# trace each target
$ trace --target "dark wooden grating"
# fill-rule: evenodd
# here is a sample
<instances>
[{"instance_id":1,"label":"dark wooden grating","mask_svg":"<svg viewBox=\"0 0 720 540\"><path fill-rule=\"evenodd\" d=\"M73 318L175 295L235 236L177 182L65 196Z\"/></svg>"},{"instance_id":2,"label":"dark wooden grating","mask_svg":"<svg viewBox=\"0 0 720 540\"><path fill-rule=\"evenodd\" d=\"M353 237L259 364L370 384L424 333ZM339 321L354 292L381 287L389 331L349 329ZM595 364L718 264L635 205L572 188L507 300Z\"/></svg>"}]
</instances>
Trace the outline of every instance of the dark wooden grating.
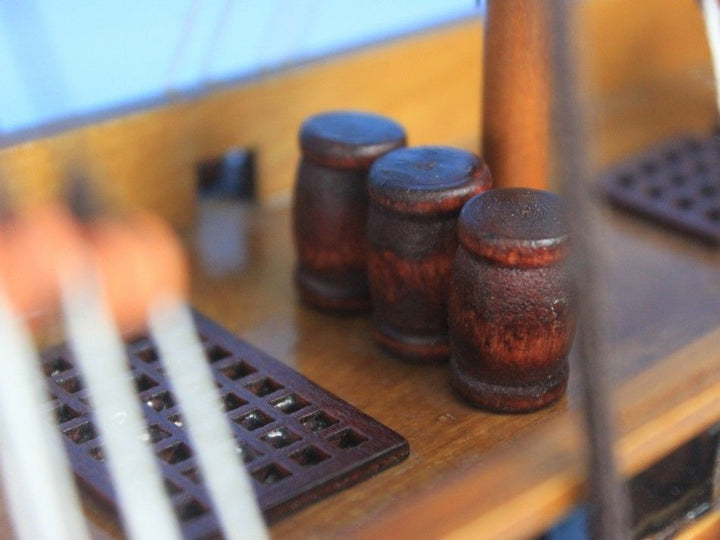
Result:
<instances>
[{"instance_id":1,"label":"dark wooden grating","mask_svg":"<svg viewBox=\"0 0 720 540\"><path fill-rule=\"evenodd\" d=\"M245 462L264 515L268 521L274 521L302 507L361 481L405 459L409 452L408 443L403 437L308 380L298 373L231 334L202 315L195 314L195 322L237 443L238 458ZM165 378L163 365L151 340L143 337L127 346L129 364L148 423L147 436L152 445L186 538L203 538L217 534L218 529L211 502L203 485L191 444L183 427L182 412L175 402L171 386ZM95 428L87 394L69 349L64 345L43 352L43 360L55 411L75 473L92 493L114 508L114 493L104 461L102 442Z\"/></svg>"},{"instance_id":2,"label":"dark wooden grating","mask_svg":"<svg viewBox=\"0 0 720 540\"><path fill-rule=\"evenodd\" d=\"M720 140L716 137L704 138L683 137L673 140L632 159L611 170L601 181L602 189L614 204L715 244L720 243Z\"/></svg>"}]
</instances>

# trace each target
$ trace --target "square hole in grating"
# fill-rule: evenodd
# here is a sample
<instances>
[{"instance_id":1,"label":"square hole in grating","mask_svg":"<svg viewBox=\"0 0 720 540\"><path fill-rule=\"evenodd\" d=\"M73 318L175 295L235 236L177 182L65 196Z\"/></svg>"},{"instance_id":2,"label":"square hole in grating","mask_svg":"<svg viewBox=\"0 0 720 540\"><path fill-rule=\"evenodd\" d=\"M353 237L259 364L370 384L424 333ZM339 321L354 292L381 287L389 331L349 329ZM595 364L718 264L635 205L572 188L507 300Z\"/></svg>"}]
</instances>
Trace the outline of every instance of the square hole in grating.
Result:
<instances>
[{"instance_id":1,"label":"square hole in grating","mask_svg":"<svg viewBox=\"0 0 720 540\"><path fill-rule=\"evenodd\" d=\"M196 484L202 484L202 478L198 469L194 467L181 473L191 481Z\"/></svg>"},{"instance_id":2,"label":"square hole in grating","mask_svg":"<svg viewBox=\"0 0 720 540\"><path fill-rule=\"evenodd\" d=\"M340 449L346 449L355 447L366 441L367 437L357 432L350 428L345 428L339 432L328 437L328 441Z\"/></svg>"},{"instance_id":3,"label":"square hole in grating","mask_svg":"<svg viewBox=\"0 0 720 540\"><path fill-rule=\"evenodd\" d=\"M54 411L56 418L58 423L62 424L80 416L80 413L79 413L67 405L61 403Z\"/></svg>"},{"instance_id":4,"label":"square hole in grating","mask_svg":"<svg viewBox=\"0 0 720 540\"><path fill-rule=\"evenodd\" d=\"M222 347L218 345L210 345L206 350L207 359L209 363L214 363L222 360L229 357L232 353Z\"/></svg>"},{"instance_id":5,"label":"square hole in grating","mask_svg":"<svg viewBox=\"0 0 720 540\"><path fill-rule=\"evenodd\" d=\"M169 480L165 478L164 481L165 491L170 495L174 495L181 492L182 490L181 488L174 483Z\"/></svg>"},{"instance_id":6,"label":"square hole in grating","mask_svg":"<svg viewBox=\"0 0 720 540\"><path fill-rule=\"evenodd\" d=\"M184 428L184 421L183 417L179 414L175 414L169 417L168 416L168 420L174 424L176 426L180 428Z\"/></svg>"},{"instance_id":7,"label":"square hole in grating","mask_svg":"<svg viewBox=\"0 0 720 540\"><path fill-rule=\"evenodd\" d=\"M159 357L157 350L153 346L135 352L135 356L136 356L141 360L146 363L152 363L158 361Z\"/></svg>"},{"instance_id":8,"label":"square hole in grating","mask_svg":"<svg viewBox=\"0 0 720 540\"><path fill-rule=\"evenodd\" d=\"M209 512L209 509L199 501L192 498L191 500L183 502L178 505L174 508L176 515L181 522L187 522L201 517Z\"/></svg>"},{"instance_id":9,"label":"square hole in grating","mask_svg":"<svg viewBox=\"0 0 720 540\"><path fill-rule=\"evenodd\" d=\"M269 377L264 377L245 385L245 388L259 397L263 397L283 388L285 387Z\"/></svg>"},{"instance_id":10,"label":"square hole in grating","mask_svg":"<svg viewBox=\"0 0 720 540\"><path fill-rule=\"evenodd\" d=\"M280 481L285 478L289 477L291 473L275 463L272 463L252 473L252 475L261 485L271 485Z\"/></svg>"},{"instance_id":11,"label":"square hole in grating","mask_svg":"<svg viewBox=\"0 0 720 540\"><path fill-rule=\"evenodd\" d=\"M310 404L303 398L296 394L290 394L271 401L271 404L286 414L291 414L308 406Z\"/></svg>"},{"instance_id":12,"label":"square hole in grating","mask_svg":"<svg viewBox=\"0 0 720 540\"><path fill-rule=\"evenodd\" d=\"M224 376L231 380L237 380L244 377L256 372L257 370L246 362L244 361L239 361L234 363L229 366L222 368L220 371Z\"/></svg>"},{"instance_id":13,"label":"square hole in grating","mask_svg":"<svg viewBox=\"0 0 720 540\"><path fill-rule=\"evenodd\" d=\"M245 442L240 442L235 448L237 454L240 456L244 463L248 463L257 458L263 455L263 454L255 449Z\"/></svg>"},{"instance_id":14,"label":"square hole in grating","mask_svg":"<svg viewBox=\"0 0 720 540\"><path fill-rule=\"evenodd\" d=\"M176 443L161 450L157 454L162 460L169 464L175 464L189 459L192 455L191 449L183 443Z\"/></svg>"},{"instance_id":15,"label":"square hole in grating","mask_svg":"<svg viewBox=\"0 0 720 540\"><path fill-rule=\"evenodd\" d=\"M154 443L158 442L163 439L170 437L171 435L170 433L158 425L154 424L147 428L144 432L142 437L143 441L148 442Z\"/></svg>"},{"instance_id":16,"label":"square hole in grating","mask_svg":"<svg viewBox=\"0 0 720 540\"><path fill-rule=\"evenodd\" d=\"M714 207L706 211L705 216L706 219L712 222L716 222L720 221L720 208L716 207Z\"/></svg>"},{"instance_id":17,"label":"square hole in grating","mask_svg":"<svg viewBox=\"0 0 720 540\"><path fill-rule=\"evenodd\" d=\"M714 184L708 183L703 185L700 189L700 195L705 198L710 198L717 194L718 188Z\"/></svg>"},{"instance_id":18,"label":"square hole in grating","mask_svg":"<svg viewBox=\"0 0 720 540\"><path fill-rule=\"evenodd\" d=\"M232 393L229 393L224 395L221 399L223 407L226 413L234 410L248 403L243 399Z\"/></svg>"},{"instance_id":19,"label":"square hole in grating","mask_svg":"<svg viewBox=\"0 0 720 540\"><path fill-rule=\"evenodd\" d=\"M100 462L104 462L105 460L104 452L102 448L103 447L95 447L89 450L89 454L96 460Z\"/></svg>"},{"instance_id":20,"label":"square hole in grating","mask_svg":"<svg viewBox=\"0 0 720 540\"><path fill-rule=\"evenodd\" d=\"M309 430L315 432L320 431L338 422L339 421L323 411L318 411L311 414L300 418L300 422Z\"/></svg>"},{"instance_id":21,"label":"square hole in grating","mask_svg":"<svg viewBox=\"0 0 720 540\"><path fill-rule=\"evenodd\" d=\"M78 377L73 376L56 382L67 392L72 394L78 392L84 388L80 381Z\"/></svg>"},{"instance_id":22,"label":"square hole in grating","mask_svg":"<svg viewBox=\"0 0 720 540\"><path fill-rule=\"evenodd\" d=\"M280 427L269 432L261 437L259 438L276 448L282 448L288 446L301 438L300 436L285 427Z\"/></svg>"},{"instance_id":23,"label":"square hole in grating","mask_svg":"<svg viewBox=\"0 0 720 540\"><path fill-rule=\"evenodd\" d=\"M90 422L86 422L75 427L65 430L64 434L76 444L81 444L97 438L97 434L94 429L94 428Z\"/></svg>"},{"instance_id":24,"label":"square hole in grating","mask_svg":"<svg viewBox=\"0 0 720 540\"><path fill-rule=\"evenodd\" d=\"M139 393L150 389L154 387L158 386L158 383L150 377L144 374L143 374L135 379L135 384Z\"/></svg>"},{"instance_id":25,"label":"square hole in grating","mask_svg":"<svg viewBox=\"0 0 720 540\"><path fill-rule=\"evenodd\" d=\"M160 412L164 410L169 409L175 406L174 400L169 392L161 392L163 393L156 394L145 400L146 404L157 412Z\"/></svg>"},{"instance_id":26,"label":"square hole in grating","mask_svg":"<svg viewBox=\"0 0 720 540\"><path fill-rule=\"evenodd\" d=\"M73 365L62 356L58 356L53 358L50 362L43 364L43 370L45 375L54 377L65 371L72 369Z\"/></svg>"},{"instance_id":27,"label":"square hole in grating","mask_svg":"<svg viewBox=\"0 0 720 540\"><path fill-rule=\"evenodd\" d=\"M274 419L258 409L254 409L248 413L233 419L233 422L239 424L244 428L250 431L255 430L274 421Z\"/></svg>"},{"instance_id":28,"label":"square hole in grating","mask_svg":"<svg viewBox=\"0 0 720 540\"><path fill-rule=\"evenodd\" d=\"M327 453L314 446L308 446L290 455L291 460L292 459L302 466L308 467L316 465L326 460L330 457Z\"/></svg>"}]
</instances>

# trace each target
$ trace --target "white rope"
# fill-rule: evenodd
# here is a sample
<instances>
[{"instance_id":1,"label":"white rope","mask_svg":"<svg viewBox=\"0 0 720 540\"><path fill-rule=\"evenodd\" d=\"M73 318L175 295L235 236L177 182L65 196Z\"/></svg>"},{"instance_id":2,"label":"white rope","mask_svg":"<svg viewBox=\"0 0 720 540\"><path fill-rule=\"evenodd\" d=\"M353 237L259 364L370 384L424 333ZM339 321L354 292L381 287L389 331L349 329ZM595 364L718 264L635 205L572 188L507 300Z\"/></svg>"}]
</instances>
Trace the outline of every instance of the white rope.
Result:
<instances>
[{"instance_id":1,"label":"white rope","mask_svg":"<svg viewBox=\"0 0 720 540\"><path fill-rule=\"evenodd\" d=\"M14 313L6 298L0 292L0 341L2 348L4 373L0 380L0 427L2 434L0 450L4 482L9 500L11 518L18 537L26 540L62 539L83 540L89 538L80 502L57 427L49 410L49 398L44 385L44 376L27 330Z\"/></svg>"},{"instance_id":2,"label":"white rope","mask_svg":"<svg viewBox=\"0 0 720 540\"><path fill-rule=\"evenodd\" d=\"M164 298L152 307L150 315L150 327L182 411L185 426L189 433L203 479L213 500L225 537L229 539L267 539L267 531L241 458L236 449L233 434L222 409L218 393L189 311L186 305L178 299Z\"/></svg>"},{"instance_id":3,"label":"white rope","mask_svg":"<svg viewBox=\"0 0 720 540\"><path fill-rule=\"evenodd\" d=\"M703 14L712 57L715 81L716 99L719 112L720 110L720 6L717 0L702 0Z\"/></svg>"},{"instance_id":4,"label":"white rope","mask_svg":"<svg viewBox=\"0 0 720 540\"><path fill-rule=\"evenodd\" d=\"M98 285L98 276L89 271L82 283L62 277L63 308L68 336L89 392L99 435L104 445L105 461L110 471L126 533L133 539L173 540L180 537L180 531L149 444L144 442L146 430L140 403L128 370L123 344L112 321Z\"/></svg>"}]
</instances>

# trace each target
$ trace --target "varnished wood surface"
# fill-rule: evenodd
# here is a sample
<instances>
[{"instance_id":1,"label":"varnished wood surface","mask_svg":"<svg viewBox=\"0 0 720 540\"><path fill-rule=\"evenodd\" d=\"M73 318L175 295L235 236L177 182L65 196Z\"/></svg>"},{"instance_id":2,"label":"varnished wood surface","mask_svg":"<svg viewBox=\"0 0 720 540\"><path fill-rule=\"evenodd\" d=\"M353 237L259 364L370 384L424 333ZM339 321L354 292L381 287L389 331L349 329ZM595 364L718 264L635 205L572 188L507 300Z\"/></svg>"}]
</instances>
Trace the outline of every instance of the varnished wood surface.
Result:
<instances>
[{"instance_id":1,"label":"varnished wood surface","mask_svg":"<svg viewBox=\"0 0 720 540\"><path fill-rule=\"evenodd\" d=\"M572 374L568 398L547 410L527 416L500 416L477 411L458 401L449 389L445 367L407 365L385 355L371 341L371 322L365 317L335 318L299 307L292 286L293 259L287 210L246 209L217 205L204 208L206 227L218 212L239 228L227 238L246 247L247 259L243 271L214 279L200 273L195 276L194 303L238 333L406 436L412 448L408 461L368 481L275 524L271 531L276 538L342 537L351 532L360 536L396 537L408 521L443 526L436 533L459 532L522 538L539 532L562 516L581 497L583 480L582 435L575 412L581 390ZM673 356L675 352L718 328L720 321L720 258L718 250L601 206L603 270L610 313L612 357L607 359L619 390L614 399L622 420L621 465L625 475L642 469L718 418L718 333ZM675 100L678 81L662 81L643 94L599 102L593 110L603 113L593 127L591 140L596 164L607 164L677 130L708 132L713 122L712 94L702 80L684 86L684 92L697 97L694 101ZM418 536L428 536L433 528L418 528ZM212 241L221 253L222 233Z\"/></svg>"},{"instance_id":2,"label":"varnished wood surface","mask_svg":"<svg viewBox=\"0 0 720 540\"><path fill-rule=\"evenodd\" d=\"M529 415L495 415L477 411L461 403L449 389L445 366L415 366L398 361L381 352L371 341L371 326L367 317L331 317L298 306L292 286L292 257L287 211L247 210L219 206L205 208L209 218L213 211L238 212L238 219L244 222L247 246L253 252L243 273L223 278L197 280L195 304L238 333L406 436L412 448L409 460L371 480L305 510L273 526L273 534L278 538L342 536L361 522L361 529L378 518L400 527L392 515L407 518L430 515L436 525L453 513L449 510L403 514L403 507L421 491L430 507L462 506L454 497L458 478L474 478L467 486L466 513L483 508L489 521L480 521L481 527L495 526L498 539L513 531L521 538L551 524L580 497L582 482L582 437L574 410L580 392L573 374L568 398L547 410ZM670 358L671 353L717 327L720 320L720 261L715 250L609 210L604 211L607 287L610 294L613 325L613 358L608 359L619 389L615 400L622 417L621 463L625 473L637 472L674 448L693 433L705 428L720 411L719 334L714 334L687 351ZM390 535L391 529L381 529L381 537ZM428 527L406 531L431 532ZM546 429L528 433L532 426Z\"/></svg>"},{"instance_id":3,"label":"varnished wood surface","mask_svg":"<svg viewBox=\"0 0 720 540\"><path fill-rule=\"evenodd\" d=\"M298 306L292 283L293 255L288 208L267 209L212 202L201 205L198 227L185 238L193 254L193 304L211 317L408 438L412 453L407 461L363 483L308 508L272 526L274 538L343 537L351 532L366 536L374 523L381 523L378 537L398 537L397 526L411 532L397 516L417 521L425 514L444 529L423 528L417 536L454 532L496 533L496 537L526 537L551 524L580 498L582 482L582 437L574 411L580 390L572 373L568 398L543 412L527 415L495 415L474 410L457 399L450 391L446 366L418 366L400 362L380 351L371 340L371 323L367 317L331 317ZM717 250L605 208L602 212L605 277L613 324L611 368L620 390L615 400L622 419L621 464L627 474L641 469L708 424L718 412L720 335L716 332L677 355L672 353L717 328L720 316L720 255ZM91 501L88 509L102 534L117 535L117 530ZM429 511L417 513L418 504Z\"/></svg>"},{"instance_id":4,"label":"varnished wood surface","mask_svg":"<svg viewBox=\"0 0 720 540\"><path fill-rule=\"evenodd\" d=\"M493 173L497 187L530 187L544 190L547 186L549 163L550 115L550 22L545 3L534 0L491 0L487 5L484 40L482 153Z\"/></svg>"},{"instance_id":5,"label":"varnished wood surface","mask_svg":"<svg viewBox=\"0 0 720 540\"><path fill-rule=\"evenodd\" d=\"M715 540L720 537L720 511L717 511L701 519L695 524L680 533L676 538L678 540Z\"/></svg>"},{"instance_id":6,"label":"varnished wood surface","mask_svg":"<svg viewBox=\"0 0 720 540\"><path fill-rule=\"evenodd\" d=\"M0 141L0 169L20 200L43 198L58 191L64 174L64 149L78 149L103 194L120 206L143 206L154 210L177 225L192 225L196 216L196 166L200 160L220 157L230 149L240 147L256 151L257 193L264 202L290 187L298 157L297 133L300 123L312 114L335 109L369 110L396 119L410 132L413 145L443 142L476 150L480 104L478 100L481 58L481 25L479 19L473 19L289 69L239 84L234 84L141 110L96 121L91 124L7 146L7 141ZM453 114L458 106L461 114Z\"/></svg>"},{"instance_id":7,"label":"varnished wood surface","mask_svg":"<svg viewBox=\"0 0 720 540\"><path fill-rule=\"evenodd\" d=\"M371 339L371 324L368 317L334 317L313 312L297 304L292 285L293 257L289 240L289 222L287 210L253 216L265 222L265 234L251 236L251 241L261 239L262 256L251 259L247 274L257 279L227 278L221 287L211 289L206 284L197 288L196 305L261 347L405 436L410 442L411 454L407 461L364 483L310 508L273 526L273 535L279 538L299 538L340 534L343 529L367 514L403 499L459 467L474 463L486 452L500 443L514 438L524 429L563 412L567 407L566 400L541 414L522 416L501 416L476 411L456 399L449 388L447 366L420 366L407 364L390 357L378 349Z\"/></svg>"},{"instance_id":8,"label":"varnished wood surface","mask_svg":"<svg viewBox=\"0 0 720 540\"><path fill-rule=\"evenodd\" d=\"M384 354L371 342L371 325L367 317L334 318L298 306L292 284L293 261L288 208L246 208L218 202L199 207L197 226L188 231L186 240L193 248L193 304L211 317L408 438L412 456L402 464L277 523L270 529L275 538L322 538L369 534L375 522L384 536L402 537L398 515L416 521L422 508L446 532L494 532L525 537L543 530L577 501L582 489L582 437L574 411L581 391L573 374L568 398L543 412L522 416L491 415L467 407L450 392L446 367L407 365ZM615 402L622 418L621 463L626 474L640 469L710 422L716 409L718 372L713 355L720 347L716 333L676 356L672 353L720 327L720 256L716 250L606 209L602 211L604 263L611 314L613 353L609 361L619 389ZM620 49L607 52L608 69L639 76L630 90L621 83L621 76L598 75L596 95L589 107L596 115L590 134L596 165L607 164L674 133L686 130L707 133L714 121L713 100L702 41L689 26L669 26L663 36L689 37L668 60L622 64ZM265 194L284 190L291 182L295 161L294 135L303 112L283 118L269 97L287 95L281 82L268 78L241 95L228 91L195 113L245 120L205 135L202 149L186 149L177 162L188 168L194 158L219 152L230 139L251 145L257 133L280 145L260 168L275 181ZM457 105L471 99L477 106L478 75L464 74L472 79L456 95L449 84L439 112L434 109L408 127L411 142L440 142L475 148L477 112ZM297 73L292 100L306 99L307 110L338 106L341 84L314 100L322 77L307 80ZM416 105L429 101L424 94L406 102L409 85L390 97L368 97L351 104L384 111L384 103L412 119ZM177 190L152 190L174 212L194 212L184 201L190 194L187 169L179 172ZM675 17L695 10L692 0L653 0L625 3L642 15L653 2L662 2ZM149 177L135 174L152 156L150 151L120 168L133 182L116 188L131 191ZM118 530L90 500L87 509L100 535L117 536ZM466 53L459 64L474 65L481 51L468 53L466 42L479 36L479 25L472 22L458 42ZM194 109L177 105L153 113L169 126ZM178 170L164 168L178 156L159 152L158 178L167 179ZM372 69L408 59L400 49L389 64L363 56ZM624 42L644 24L625 22L630 27L612 37ZM590 42L613 43L598 25ZM257 120L252 136L240 137L251 117ZM332 76L347 79L341 65L330 63ZM622 5L621 0L600 0L591 4ZM265 125L249 112L253 111L273 121ZM33 150L26 149L25 166L31 167ZM10 529L0 515L0 537ZM427 54L435 45L421 40ZM374 94L363 85L357 87L367 96ZM437 80L437 74L416 81ZM222 107L230 103L232 115Z\"/></svg>"},{"instance_id":9,"label":"varnished wood surface","mask_svg":"<svg viewBox=\"0 0 720 540\"><path fill-rule=\"evenodd\" d=\"M396 119L408 129L410 144L448 144L474 151L479 149L483 41L481 20L472 19L311 63L191 95L168 96L170 102L140 105L98 117L80 119L69 126L52 126L38 134L28 133L0 140L0 171L11 192L19 201L29 202L58 193L64 174L65 149L72 148L88 167L103 194L118 206L147 207L179 226L192 225L196 216L196 166L200 160L217 157L237 146L255 150L259 198L266 203L290 187L298 154L296 139L298 124L311 114L337 108L370 110ZM579 3L578 34L581 38L589 105L601 103L614 109L636 107L639 92L657 92L657 87L674 84L673 99L684 107L699 103L696 91L685 92L688 78L696 88L712 89L708 51L696 0L586 0ZM658 137L632 121L632 115L626 117L622 142L634 138L636 150ZM666 133L683 127L688 122L671 109L650 120L663 125Z\"/></svg>"},{"instance_id":10,"label":"varnished wood surface","mask_svg":"<svg viewBox=\"0 0 720 540\"><path fill-rule=\"evenodd\" d=\"M252 208L224 202L208 202L201 207L199 229L185 239L193 250L193 304L212 318L407 437L412 451L407 461L363 483L312 506L274 525L271 530L275 538L329 538L356 534L362 537L393 537L398 526L409 536L424 537L463 531L484 537L527 537L552 524L580 498L583 483L582 436L576 412L580 391L573 373L568 398L547 410L528 415L495 415L470 408L451 394L446 366L421 366L402 363L379 350L372 341L369 317L336 317L318 313L298 305L292 283L293 257L288 209ZM720 409L720 333L714 331L720 319L720 255L716 250L607 209L603 213L608 292L611 300L614 350L610 365L619 390L614 399L622 418L621 463L626 475L639 471L709 424ZM101 531L118 534L104 513L90 503L90 510ZM700 339L691 348L673 356L672 352ZM418 530L406 523L426 525ZM233 264L228 253L238 255Z\"/></svg>"}]
</instances>

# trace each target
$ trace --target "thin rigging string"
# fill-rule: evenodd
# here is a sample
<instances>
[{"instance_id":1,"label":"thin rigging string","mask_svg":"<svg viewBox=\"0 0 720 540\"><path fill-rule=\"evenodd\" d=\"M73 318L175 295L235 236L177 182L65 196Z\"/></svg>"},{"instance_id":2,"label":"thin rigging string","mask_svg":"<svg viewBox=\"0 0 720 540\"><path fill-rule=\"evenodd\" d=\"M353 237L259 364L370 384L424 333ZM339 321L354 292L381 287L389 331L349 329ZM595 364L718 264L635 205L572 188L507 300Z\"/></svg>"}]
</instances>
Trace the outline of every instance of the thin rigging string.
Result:
<instances>
[{"instance_id":1,"label":"thin rigging string","mask_svg":"<svg viewBox=\"0 0 720 540\"><path fill-rule=\"evenodd\" d=\"M129 381L121 341L104 305L93 268L88 268L90 279L77 281L74 277L62 275L63 306L68 332L98 415L98 427L104 440L108 466L113 472L112 478L121 501L121 508L127 529L134 538L150 537L177 538L179 533L150 448L143 441L144 422L140 405ZM212 498L227 538L266 538L265 526L242 462L237 455L229 425L223 414L217 391L207 372L207 364L186 304L180 299L162 302L158 297L151 308L151 330L160 345L162 361L168 362L169 373L180 378L176 393L180 407L188 418L188 432L202 455L198 455L201 472L210 484ZM59 65L52 56L52 47L34 47L31 42L37 36L21 35L20 30L11 33L17 59L28 66L35 65L23 55L30 49L47 69L36 72L24 71L25 84L34 100L40 103L47 88L55 88L66 105L71 101ZM69 173L83 177L84 163L77 148L69 146L61 151L55 148L59 163L70 161ZM19 495L27 495L20 507L31 508L34 493L15 475L10 476L17 481L9 486L15 503ZM44 21L30 1L19 16L25 16L31 24L24 26L41 29ZM73 505L68 514L79 514L77 497L72 497L72 483L70 479L65 503ZM195 0L185 25L182 34L189 34L198 2ZM21 460L22 456L13 455L2 464L11 465ZM53 516L52 512L37 511L38 523L42 522L42 516ZM54 501L61 516L63 500ZM82 538L84 533L79 531L67 537ZM174 56L179 59L182 55L182 46ZM170 82L175 68L171 66L169 73ZM25 522L26 514L16 513ZM27 538L45 538L33 534Z\"/></svg>"},{"instance_id":2,"label":"thin rigging string","mask_svg":"<svg viewBox=\"0 0 720 540\"><path fill-rule=\"evenodd\" d=\"M44 99L50 88L56 102L68 106L72 102L66 80L49 41L44 16L33 1L25 1L22 7L7 8L4 13L5 35L12 46L26 92L37 111L45 111ZM124 470L140 470L147 474L115 474L112 482L127 504L122 506L122 515L127 527L136 532L147 520L147 510L139 502L146 498L150 501L165 500L166 496L154 457L149 446L141 442L142 428L134 424L119 430L120 437L111 436L105 442L108 466L116 473L122 469L122 464L133 464ZM87 313L95 313L94 305L87 302L75 310L71 308L84 299L95 297L79 284L70 284L68 280L62 283L68 326L72 334ZM64 166L67 176L73 178L85 177L83 154L86 141L80 140L77 145L70 142L51 149L57 163ZM140 405L131 387L120 385L114 394L119 398L114 405L114 412L142 418ZM167 531L163 538L176 537L175 518L169 505L153 504L151 524L161 531ZM67 497L57 499L53 502L70 513L81 512L78 498L74 491L74 482L70 480ZM85 350L99 340L95 331L71 336L74 347ZM85 379L96 379L89 370L102 356L90 356L86 362L80 362L81 371ZM117 340L105 340L106 347L99 349L105 352L110 351L111 360L121 354L116 345ZM70 472L69 464L62 448L54 457L61 457L56 466ZM32 506L36 494L27 485L25 504ZM108 413L102 416L107 419L114 415L110 408L100 406ZM135 445L135 451L129 455L125 450L128 444ZM33 35L23 32L22 28L35 28ZM99 376L108 380L109 374L102 371ZM25 24L17 24L22 17ZM103 318L92 322L99 324Z\"/></svg>"},{"instance_id":3,"label":"thin rigging string","mask_svg":"<svg viewBox=\"0 0 720 540\"><path fill-rule=\"evenodd\" d=\"M304 4L287 4L281 1L276 1L272 12L260 29L260 46L255 48L258 71L254 74L259 74L268 69L277 68L272 64L273 52L271 44L280 44L281 50L300 51L308 37L307 27L305 23L313 20L317 9L316 3ZM226 0L218 14L200 62L195 84L200 88L210 87L213 76L212 69L215 59L219 56L220 45L227 31L233 10L241 3L236 0ZM170 73L177 70L188 50L185 45L189 40L198 17L197 0L185 19L183 31L172 59ZM174 91L173 78L169 76L165 85L168 94ZM288 21L291 25L290 31L281 21ZM278 33L278 26L284 31Z\"/></svg>"},{"instance_id":4,"label":"thin rigging string","mask_svg":"<svg viewBox=\"0 0 720 540\"><path fill-rule=\"evenodd\" d=\"M40 116L49 117L58 109L58 104L67 107L73 105L58 61L48 61L48 55L54 48L49 38L49 32L41 11L32 0L24 2L8 2L0 1L0 26L2 26L2 37L6 40L9 50L13 53L10 58L22 84L22 89L31 106ZM32 27L32 35L26 31ZM52 81L52 86L47 85Z\"/></svg>"},{"instance_id":5,"label":"thin rigging string","mask_svg":"<svg viewBox=\"0 0 720 540\"><path fill-rule=\"evenodd\" d=\"M163 86L167 95L173 93L173 84L182 59L185 54L197 17L198 9L200 4L200 0L193 0L184 21L175 50L171 58L166 74Z\"/></svg>"},{"instance_id":6,"label":"thin rigging string","mask_svg":"<svg viewBox=\"0 0 720 540\"><path fill-rule=\"evenodd\" d=\"M187 428L194 446L202 475L207 484L226 538L233 539L267 539L267 531L248 476L235 448L234 437L225 417L200 343L197 338L189 307L179 298L161 298L154 303L149 314L149 321L152 332L156 338L160 353L181 404ZM199 86L207 86L210 75L210 67L234 3L233 0L226 0L217 20L200 66ZM173 76L187 50L186 46L197 20L199 1L195 0L185 20L179 43L170 66L166 83L166 93L172 92Z\"/></svg>"},{"instance_id":7,"label":"thin rigging string","mask_svg":"<svg viewBox=\"0 0 720 540\"><path fill-rule=\"evenodd\" d=\"M702 0L702 11L712 58L715 82L716 100L718 109L720 112L720 5L718 0Z\"/></svg>"},{"instance_id":8,"label":"thin rigging string","mask_svg":"<svg viewBox=\"0 0 720 540\"><path fill-rule=\"evenodd\" d=\"M551 5L552 82L554 86L553 119L557 166L561 193L566 204L568 224L572 235L572 249L570 255L571 270L578 299L579 329L576 342L579 359L578 369L584 388L584 411L587 430L589 462L590 522L593 537L603 540L621 540L629 538L629 505L624 486L618 474L614 457L615 432L610 397L612 388L606 363L610 357L606 348L607 324L598 270L597 232L592 217L595 213L590 198L591 193L587 163L583 116L576 85L574 43L571 27L574 0L552 0Z\"/></svg>"},{"instance_id":9,"label":"thin rigging string","mask_svg":"<svg viewBox=\"0 0 720 540\"><path fill-rule=\"evenodd\" d=\"M257 69L256 74L268 73L286 63L287 59L282 57L282 50L293 51L297 56L295 61L302 60L301 52L304 48L312 33L308 31L316 17L317 2L308 2L286 4L281 1L276 1L274 10L263 28L260 53L257 57ZM356 6L355 9L363 9ZM280 56L280 61L276 60Z\"/></svg>"},{"instance_id":10,"label":"thin rigging string","mask_svg":"<svg viewBox=\"0 0 720 540\"><path fill-rule=\"evenodd\" d=\"M69 88L57 58L53 53L55 49L49 38L50 34L41 11L33 0L28 0L21 3L0 2L0 25L2 25L2 35L7 41L8 47L12 52L11 58L18 73L22 89L35 112L40 116L51 117L57 109L63 109L67 112L73 104ZM82 169L82 158L81 154L84 149L71 143L62 143L61 148L51 144L50 148L55 157L59 157L58 163L64 163L69 172L74 175ZM33 33L27 32L27 28L33 28ZM8 178L4 177L4 182L8 182Z\"/></svg>"},{"instance_id":11,"label":"thin rigging string","mask_svg":"<svg viewBox=\"0 0 720 540\"><path fill-rule=\"evenodd\" d=\"M201 88L209 86L212 75L211 70L214 60L217 56L219 45L226 31L232 11L237 3L235 0L225 0L214 23L207 45L202 53L195 84ZM177 91L175 79L182 63L188 52L188 47L199 16L200 0L193 0L184 20L178 41L170 61L163 86L165 94L169 95Z\"/></svg>"},{"instance_id":12,"label":"thin rigging string","mask_svg":"<svg viewBox=\"0 0 720 540\"><path fill-rule=\"evenodd\" d=\"M218 55L218 47L227 28L227 24L231 17L231 13L236 4L235 0L226 0L219 14L209 40L202 57L200 65L199 76L199 86L204 87L209 86L212 75L211 70L214 58Z\"/></svg>"},{"instance_id":13,"label":"thin rigging string","mask_svg":"<svg viewBox=\"0 0 720 540\"><path fill-rule=\"evenodd\" d=\"M712 60L715 85L716 103L720 114L720 2L717 0L701 0L702 11ZM717 448L715 460L715 466L713 472L713 481L712 485L714 486L713 500L720 498L720 447Z\"/></svg>"}]
</instances>

